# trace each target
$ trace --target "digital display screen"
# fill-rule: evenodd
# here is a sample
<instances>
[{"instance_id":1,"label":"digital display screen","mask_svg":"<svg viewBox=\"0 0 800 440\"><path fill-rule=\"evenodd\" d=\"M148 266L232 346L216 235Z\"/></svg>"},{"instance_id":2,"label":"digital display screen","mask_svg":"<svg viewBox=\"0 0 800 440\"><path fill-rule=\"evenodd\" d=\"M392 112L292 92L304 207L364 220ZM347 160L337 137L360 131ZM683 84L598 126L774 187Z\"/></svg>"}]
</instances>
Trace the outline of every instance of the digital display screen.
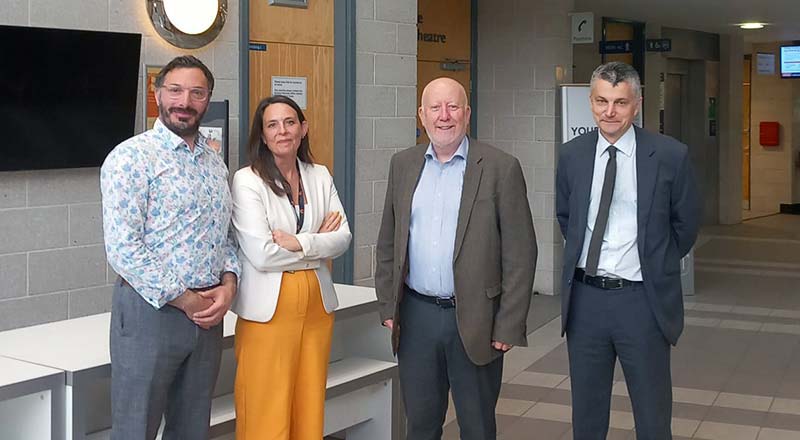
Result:
<instances>
[{"instance_id":1,"label":"digital display screen","mask_svg":"<svg viewBox=\"0 0 800 440\"><path fill-rule=\"evenodd\" d=\"M800 45L794 46L783 46L780 50L780 70L782 78L800 78Z\"/></svg>"}]
</instances>

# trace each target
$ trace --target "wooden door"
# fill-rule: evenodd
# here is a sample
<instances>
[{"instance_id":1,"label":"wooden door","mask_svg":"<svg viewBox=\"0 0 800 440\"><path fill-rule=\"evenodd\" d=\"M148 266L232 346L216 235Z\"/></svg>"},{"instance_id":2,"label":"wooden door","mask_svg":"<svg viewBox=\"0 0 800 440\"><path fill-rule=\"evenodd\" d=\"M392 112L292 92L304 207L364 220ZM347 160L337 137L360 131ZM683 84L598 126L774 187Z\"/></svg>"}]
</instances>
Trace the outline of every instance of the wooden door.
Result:
<instances>
[{"instance_id":1,"label":"wooden door","mask_svg":"<svg viewBox=\"0 0 800 440\"><path fill-rule=\"evenodd\" d=\"M467 0L418 0L418 8L417 103L420 107L422 90L430 81L439 77L450 77L461 83L469 95L471 87L470 69L471 65L471 2ZM429 143L428 136L417 117L417 143ZM454 68L458 70L448 70Z\"/></svg>"},{"instance_id":2,"label":"wooden door","mask_svg":"<svg viewBox=\"0 0 800 440\"><path fill-rule=\"evenodd\" d=\"M250 109L248 126L252 126L252 116L259 102L272 94L272 77L287 77L304 78L306 82L306 107L303 111L309 124L309 140L314 161L326 166L333 173L333 141L334 77L333 0L309 0L307 9L269 5L267 1L250 2L250 42L262 44L258 50L249 50L250 72L249 97Z\"/></svg>"},{"instance_id":3,"label":"wooden door","mask_svg":"<svg viewBox=\"0 0 800 440\"><path fill-rule=\"evenodd\" d=\"M631 41L635 39L634 27L631 23L617 22L607 22L605 25L606 41L616 41L629 40ZM634 58L632 53L626 53L622 54L607 54L605 58L605 62L619 61L624 62L632 66L634 65Z\"/></svg>"}]
</instances>

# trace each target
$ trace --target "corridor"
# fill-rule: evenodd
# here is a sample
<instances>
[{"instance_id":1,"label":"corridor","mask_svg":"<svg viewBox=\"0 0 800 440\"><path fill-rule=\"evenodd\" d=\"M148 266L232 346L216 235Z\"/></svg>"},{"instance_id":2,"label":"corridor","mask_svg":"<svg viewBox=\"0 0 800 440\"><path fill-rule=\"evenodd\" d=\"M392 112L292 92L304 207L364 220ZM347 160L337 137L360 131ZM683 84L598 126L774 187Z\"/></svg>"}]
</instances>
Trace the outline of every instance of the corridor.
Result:
<instances>
[{"instance_id":1,"label":"corridor","mask_svg":"<svg viewBox=\"0 0 800 440\"><path fill-rule=\"evenodd\" d=\"M675 439L739 440L800 440L800 276L800 216L776 215L752 220L733 226L716 226L703 229L696 249L695 295L685 297L686 328L672 355L673 387L673 434ZM558 298L536 296L529 347L513 349L506 358L503 387L497 409L499 438L505 440L556 440L572 438L570 427L571 404L566 343L559 335ZM609 439L635 439L632 414L622 372L618 364L613 395ZM458 439L458 429L452 409L445 424L445 439Z\"/></svg>"}]
</instances>

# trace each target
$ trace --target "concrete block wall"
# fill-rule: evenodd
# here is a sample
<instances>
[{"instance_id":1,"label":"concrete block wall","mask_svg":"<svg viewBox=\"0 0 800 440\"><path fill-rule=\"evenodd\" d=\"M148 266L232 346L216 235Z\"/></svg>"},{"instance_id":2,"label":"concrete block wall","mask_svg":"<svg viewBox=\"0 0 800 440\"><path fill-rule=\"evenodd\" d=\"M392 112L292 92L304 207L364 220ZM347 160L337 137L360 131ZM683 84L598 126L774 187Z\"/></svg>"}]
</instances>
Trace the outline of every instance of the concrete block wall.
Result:
<instances>
[{"instance_id":1,"label":"concrete block wall","mask_svg":"<svg viewBox=\"0 0 800 440\"><path fill-rule=\"evenodd\" d=\"M394 153L415 144L417 45L416 34L417 0L357 0L357 35L356 148L355 225L354 247L355 251L354 282L358 285L374 285L375 246L384 203L390 159Z\"/></svg>"},{"instance_id":2,"label":"concrete block wall","mask_svg":"<svg viewBox=\"0 0 800 440\"><path fill-rule=\"evenodd\" d=\"M775 213L779 211L781 203L792 203L792 177L794 173L794 163L792 155L793 146L793 89L800 88L794 81L782 80L777 72L770 75L757 73L754 60L751 75L751 211L761 213ZM760 121L776 121L780 123L780 145L776 147L763 147L759 140L760 134L759 125ZM757 53L773 53L778 61L781 42L752 44L753 60Z\"/></svg>"},{"instance_id":3,"label":"concrete block wall","mask_svg":"<svg viewBox=\"0 0 800 440\"><path fill-rule=\"evenodd\" d=\"M478 92L476 108L478 123L478 138L518 157L522 165L528 188L528 195L534 219L539 251L534 290L546 294L557 294L563 248L561 235L555 219L554 186L557 150L555 131L559 121L555 108L557 84L571 82L572 53L569 13L573 8L574 0L478 0L478 25Z\"/></svg>"},{"instance_id":4,"label":"concrete block wall","mask_svg":"<svg viewBox=\"0 0 800 440\"><path fill-rule=\"evenodd\" d=\"M115 275L106 263L103 243L98 168L0 173L0 331L7 329L104 312L110 310L111 288ZM4 1L0 13L0 24L9 25L142 33L141 64L163 65L176 55L190 52L205 62L215 74L216 82L213 100L230 99L230 164L238 164L238 112L240 89L238 78L238 0L228 0L229 12L225 26L219 37L208 46L194 51L181 50L168 44L154 32L146 11L146 2L141 0L16 0ZM140 92L137 104L136 133L141 132L143 127L142 72L140 67Z\"/></svg>"}]
</instances>

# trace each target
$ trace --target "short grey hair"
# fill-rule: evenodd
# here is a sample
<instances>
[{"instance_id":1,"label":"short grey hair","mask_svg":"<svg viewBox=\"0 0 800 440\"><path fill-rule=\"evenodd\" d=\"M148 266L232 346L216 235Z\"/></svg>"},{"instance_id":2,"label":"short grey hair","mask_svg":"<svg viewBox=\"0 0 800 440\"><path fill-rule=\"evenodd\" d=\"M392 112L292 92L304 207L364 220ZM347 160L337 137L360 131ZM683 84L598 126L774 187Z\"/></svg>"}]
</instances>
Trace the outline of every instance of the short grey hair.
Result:
<instances>
[{"instance_id":1,"label":"short grey hair","mask_svg":"<svg viewBox=\"0 0 800 440\"><path fill-rule=\"evenodd\" d=\"M641 98L641 84L638 72L630 65L626 63L614 61L598 66L592 74L590 84L593 86L598 79L604 80L615 86L622 82L628 83L632 88L634 93L637 98Z\"/></svg>"}]
</instances>

